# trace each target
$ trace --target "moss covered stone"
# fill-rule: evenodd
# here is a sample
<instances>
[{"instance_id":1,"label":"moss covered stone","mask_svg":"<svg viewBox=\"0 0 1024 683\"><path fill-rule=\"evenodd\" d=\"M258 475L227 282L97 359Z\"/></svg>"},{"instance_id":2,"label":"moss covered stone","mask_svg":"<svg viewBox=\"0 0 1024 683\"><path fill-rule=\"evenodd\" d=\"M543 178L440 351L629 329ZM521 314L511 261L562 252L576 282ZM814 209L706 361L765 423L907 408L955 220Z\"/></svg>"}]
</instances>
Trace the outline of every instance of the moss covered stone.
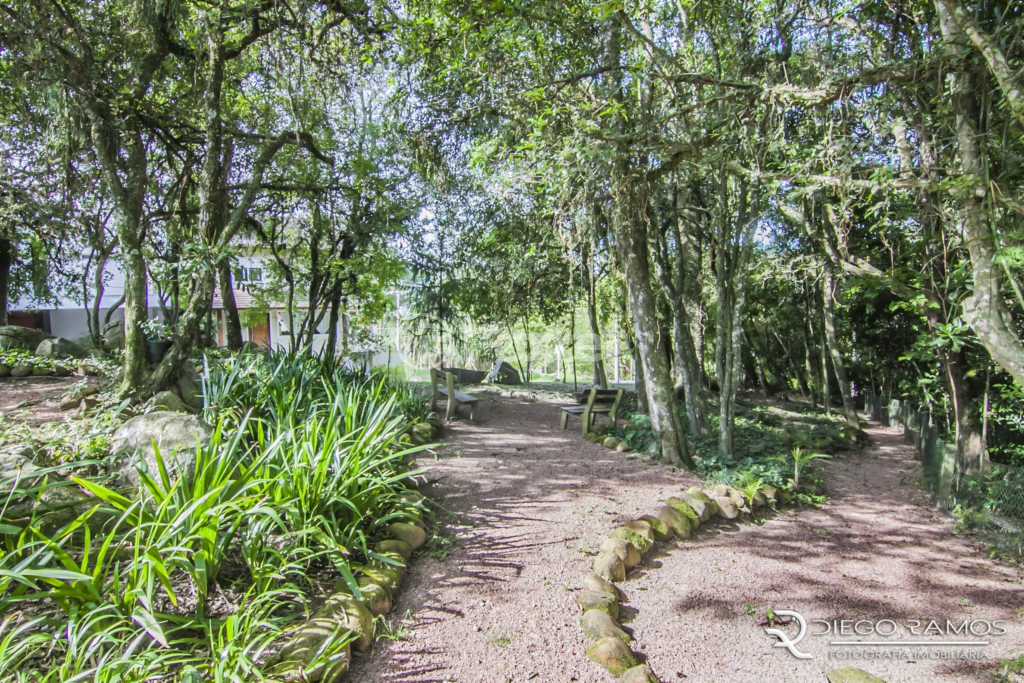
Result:
<instances>
[{"instance_id":1,"label":"moss covered stone","mask_svg":"<svg viewBox=\"0 0 1024 683\"><path fill-rule=\"evenodd\" d=\"M653 534L649 532L650 538L642 534L638 531L627 526L622 526L613 530L611 537L622 539L637 549L642 554L647 552L653 545Z\"/></svg>"},{"instance_id":2,"label":"moss covered stone","mask_svg":"<svg viewBox=\"0 0 1024 683\"><path fill-rule=\"evenodd\" d=\"M627 670L619 679L619 683L660 683L659 679L647 665L640 665Z\"/></svg>"},{"instance_id":3,"label":"moss covered stone","mask_svg":"<svg viewBox=\"0 0 1024 683\"><path fill-rule=\"evenodd\" d=\"M617 555L611 552L601 552L595 559L593 566L593 572L602 578L611 582L620 582L625 579L626 569L624 561Z\"/></svg>"},{"instance_id":4,"label":"moss covered stone","mask_svg":"<svg viewBox=\"0 0 1024 683\"><path fill-rule=\"evenodd\" d=\"M613 619L618 619L619 607L616 594L589 590L584 590L577 594L576 599L577 605L585 612L591 610L598 610L606 613Z\"/></svg>"},{"instance_id":5,"label":"moss covered stone","mask_svg":"<svg viewBox=\"0 0 1024 683\"><path fill-rule=\"evenodd\" d=\"M605 638L616 638L626 644L632 641L630 637L607 612L596 609L591 609L584 612L581 622L581 627L585 635L594 640L599 640Z\"/></svg>"},{"instance_id":6,"label":"moss covered stone","mask_svg":"<svg viewBox=\"0 0 1024 683\"><path fill-rule=\"evenodd\" d=\"M395 539L387 539L377 543L374 548L377 552L382 554L391 553L396 553L406 561L410 558L413 550L409 544L403 541Z\"/></svg>"},{"instance_id":7,"label":"moss covered stone","mask_svg":"<svg viewBox=\"0 0 1024 683\"><path fill-rule=\"evenodd\" d=\"M595 573L591 572L584 577L583 584L585 589L599 592L603 592L618 596L617 588L609 581L601 577Z\"/></svg>"},{"instance_id":8,"label":"moss covered stone","mask_svg":"<svg viewBox=\"0 0 1024 683\"><path fill-rule=\"evenodd\" d=\"M627 644L618 638L608 637L596 641L587 648L586 653L590 659L604 668L613 675L618 676L623 674L630 669L638 665L636 657Z\"/></svg>"},{"instance_id":9,"label":"moss covered stone","mask_svg":"<svg viewBox=\"0 0 1024 683\"><path fill-rule=\"evenodd\" d=\"M662 521L669 530L678 538L686 539L690 537L695 526L687 516L680 512L672 506L666 505L657 512L657 518Z\"/></svg>"},{"instance_id":10,"label":"moss covered stone","mask_svg":"<svg viewBox=\"0 0 1024 683\"><path fill-rule=\"evenodd\" d=\"M639 519L646 522L650 525L655 541L664 541L670 539L673 535L671 531L664 522L655 516L651 515L645 515Z\"/></svg>"},{"instance_id":11,"label":"moss covered stone","mask_svg":"<svg viewBox=\"0 0 1024 683\"><path fill-rule=\"evenodd\" d=\"M413 551L422 546L426 539L426 534L423 528L414 524L403 522L396 522L389 525L390 535L395 539L399 540L407 544Z\"/></svg>"}]
</instances>

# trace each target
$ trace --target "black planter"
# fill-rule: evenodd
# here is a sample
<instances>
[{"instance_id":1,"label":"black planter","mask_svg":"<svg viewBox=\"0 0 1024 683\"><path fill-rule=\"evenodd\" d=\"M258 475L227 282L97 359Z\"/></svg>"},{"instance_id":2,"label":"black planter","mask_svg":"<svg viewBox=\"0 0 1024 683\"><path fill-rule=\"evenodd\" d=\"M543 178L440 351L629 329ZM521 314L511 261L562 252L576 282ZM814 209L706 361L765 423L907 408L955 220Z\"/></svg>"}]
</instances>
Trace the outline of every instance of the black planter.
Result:
<instances>
[{"instance_id":1,"label":"black planter","mask_svg":"<svg viewBox=\"0 0 1024 683\"><path fill-rule=\"evenodd\" d=\"M147 339L146 345L148 358L151 363L159 363L164 357L173 345L173 342L168 340L153 340Z\"/></svg>"}]
</instances>

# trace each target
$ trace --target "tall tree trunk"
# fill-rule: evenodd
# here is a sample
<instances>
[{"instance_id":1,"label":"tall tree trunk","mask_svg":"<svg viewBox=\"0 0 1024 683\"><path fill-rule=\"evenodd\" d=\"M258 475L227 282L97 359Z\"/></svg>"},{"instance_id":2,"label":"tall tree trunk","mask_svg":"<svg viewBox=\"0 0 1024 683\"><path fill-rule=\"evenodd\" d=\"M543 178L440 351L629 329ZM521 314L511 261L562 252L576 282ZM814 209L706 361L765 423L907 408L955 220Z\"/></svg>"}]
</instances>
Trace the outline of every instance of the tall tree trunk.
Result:
<instances>
[{"instance_id":1,"label":"tall tree trunk","mask_svg":"<svg viewBox=\"0 0 1024 683\"><path fill-rule=\"evenodd\" d=\"M834 301L835 285L834 274L831 264L826 264L824 268L823 297L823 317L827 344L842 398L845 417L848 425L859 431L860 427L852 394L851 386L847 379L845 368L837 338L834 322Z\"/></svg>"},{"instance_id":2,"label":"tall tree trunk","mask_svg":"<svg viewBox=\"0 0 1024 683\"><path fill-rule=\"evenodd\" d=\"M973 70L970 62L964 59L961 72L951 74L952 107L954 112L958 148L965 185L964 225L966 242L972 265L974 288L963 304L964 318L973 329L996 363L1012 375L1018 384L1024 384L1024 347L1016 333L1013 321L1002 294L1002 274L998 266L996 241L985 208L985 201L989 191L984 160L984 143L977 100L986 86ZM937 0L936 7L944 40L953 52L958 52L965 36L946 7L953 2ZM965 13L960 19L969 18Z\"/></svg>"},{"instance_id":3,"label":"tall tree trunk","mask_svg":"<svg viewBox=\"0 0 1024 683\"><path fill-rule=\"evenodd\" d=\"M603 389L608 387L607 376L604 364L602 349L602 340L599 327L599 322L597 313L596 286L594 271L593 256L594 251L592 247L590 262L587 268L588 281L587 298L587 313L593 345L593 386Z\"/></svg>"},{"instance_id":4,"label":"tall tree trunk","mask_svg":"<svg viewBox=\"0 0 1024 683\"><path fill-rule=\"evenodd\" d=\"M817 395L816 391L817 377L817 373L814 368L814 364L812 358L811 341L813 335L806 325L804 335L804 371L806 375L806 382L812 410L817 409Z\"/></svg>"},{"instance_id":5,"label":"tall tree trunk","mask_svg":"<svg viewBox=\"0 0 1024 683\"><path fill-rule=\"evenodd\" d=\"M336 281L331 293L327 343L325 347L334 358L338 355L337 340L338 342L338 326L340 318L340 314L342 295L341 279Z\"/></svg>"},{"instance_id":6,"label":"tall tree trunk","mask_svg":"<svg viewBox=\"0 0 1024 683\"><path fill-rule=\"evenodd\" d=\"M660 328L650 284L650 272L644 218L642 214L645 198L629 176L630 171L624 159L620 159L615 179L616 191L614 218L615 237L624 271L625 279L645 383L646 392L653 430L660 445L662 457L665 462L693 469L694 465L680 423L667 357L660 339Z\"/></svg>"},{"instance_id":7,"label":"tall tree trunk","mask_svg":"<svg viewBox=\"0 0 1024 683\"><path fill-rule=\"evenodd\" d=\"M124 352L124 370L121 391L127 394L134 393L141 384L147 367L146 337L142 324L148 320L148 283L145 263L140 244L125 247L126 239L122 237L123 266L125 273L124 291L125 295L124 314L125 339Z\"/></svg>"},{"instance_id":8,"label":"tall tree trunk","mask_svg":"<svg viewBox=\"0 0 1024 683\"><path fill-rule=\"evenodd\" d=\"M638 413L645 415L649 415L649 404L643 368L639 348L632 337L630 337L629 344L633 361L634 385L637 397L638 409Z\"/></svg>"},{"instance_id":9,"label":"tall tree trunk","mask_svg":"<svg viewBox=\"0 0 1024 683\"><path fill-rule=\"evenodd\" d=\"M13 250L11 241L7 238L0 238L0 325L7 325L9 321L10 273L13 262Z\"/></svg>"},{"instance_id":10,"label":"tall tree trunk","mask_svg":"<svg viewBox=\"0 0 1024 683\"><path fill-rule=\"evenodd\" d=\"M689 325L681 305L678 312L673 304L673 344L676 366L680 385L683 390L686 409L691 431L695 436L701 438L705 436L709 429L706 406L703 395L699 366Z\"/></svg>"},{"instance_id":11,"label":"tall tree trunk","mask_svg":"<svg viewBox=\"0 0 1024 683\"><path fill-rule=\"evenodd\" d=\"M223 310L225 316L226 340L226 347L233 351L240 351L243 344L240 318L234 294L232 276L229 262L225 259L218 264L218 270L219 286L222 294Z\"/></svg>"}]
</instances>

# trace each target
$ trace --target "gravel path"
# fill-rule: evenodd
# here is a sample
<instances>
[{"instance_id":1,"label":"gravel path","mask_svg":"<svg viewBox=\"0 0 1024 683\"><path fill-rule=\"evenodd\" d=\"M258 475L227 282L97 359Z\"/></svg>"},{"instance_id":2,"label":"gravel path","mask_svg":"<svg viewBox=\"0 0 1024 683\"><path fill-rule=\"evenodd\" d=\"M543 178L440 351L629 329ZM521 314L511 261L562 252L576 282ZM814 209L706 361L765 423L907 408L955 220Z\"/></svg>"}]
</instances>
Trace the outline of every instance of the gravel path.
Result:
<instances>
[{"instance_id":1,"label":"gravel path","mask_svg":"<svg viewBox=\"0 0 1024 683\"><path fill-rule=\"evenodd\" d=\"M624 619L652 668L665 682L823 681L823 671L852 663L829 660L828 638L808 635L799 647L815 658L799 660L773 644L762 631L766 608L796 610L810 619L952 619L1003 619L1008 632L982 651L994 658L1024 647L1024 587L1013 571L987 560L978 548L950 534L949 520L928 508L926 496L915 489L916 471L912 448L893 432L873 427L871 448L862 456L848 456L827 465L832 501L822 509L780 514L761 524L707 525L696 538L646 560L624 585ZM614 680L586 658L574 598L598 545L616 524L651 512L693 478L611 452L581 439L578 419L567 432L558 429L558 410L548 403L485 397L478 408L478 422L456 421L446 434L447 443L438 460L423 463L433 484L423 491L450 510L443 533L458 539L447 555L421 556L413 562L391 620L408 628L404 640L380 640L369 655L355 662L350 681L493 683L518 681L603 683ZM890 681L991 681L991 670L976 662L920 659L853 663Z\"/></svg>"}]
</instances>

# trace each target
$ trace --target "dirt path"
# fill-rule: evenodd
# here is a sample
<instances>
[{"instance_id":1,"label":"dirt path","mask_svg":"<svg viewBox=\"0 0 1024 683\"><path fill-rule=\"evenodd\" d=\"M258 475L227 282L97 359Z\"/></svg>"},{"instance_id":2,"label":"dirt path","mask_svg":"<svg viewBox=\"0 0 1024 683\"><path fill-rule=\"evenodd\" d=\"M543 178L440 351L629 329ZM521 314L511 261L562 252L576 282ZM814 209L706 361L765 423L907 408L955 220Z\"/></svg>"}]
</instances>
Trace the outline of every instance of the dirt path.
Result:
<instances>
[{"instance_id":1,"label":"dirt path","mask_svg":"<svg viewBox=\"0 0 1024 683\"><path fill-rule=\"evenodd\" d=\"M989 656L1005 656L1024 647L1024 589L1013 572L984 559L977 548L949 534L949 522L926 506L926 495L916 490L913 452L896 433L871 428L872 449L828 465L833 499L824 509L780 514L762 524L708 526L697 538L654 556L624 585L626 625L635 635L636 646L663 681L739 683L749 681L822 681L824 671L851 663L830 660L826 637L808 636L799 646L815 658L800 660L773 645L760 624L767 608L796 610L810 619L1003 619L1009 632L984 649ZM475 424L458 420L450 430L440 460L424 462L434 483L426 492L456 515L445 523L458 542L445 557L420 557L412 566L392 618L409 628L404 640L380 640L372 653L354 665L351 680L454 683L612 681L611 677L586 659L574 596L600 542L616 524L649 512L693 479L612 452L582 440L578 423L565 433L558 429L558 411L550 404L487 397ZM991 679L975 662L917 660L855 662L889 681L979 681Z\"/></svg>"},{"instance_id":2,"label":"dirt path","mask_svg":"<svg viewBox=\"0 0 1024 683\"><path fill-rule=\"evenodd\" d=\"M34 427L50 422L61 421L64 416L59 409L60 400L69 387L83 378L77 376L60 378L56 377L30 377L21 378L0 378L0 412L5 420L27 424Z\"/></svg>"}]
</instances>

